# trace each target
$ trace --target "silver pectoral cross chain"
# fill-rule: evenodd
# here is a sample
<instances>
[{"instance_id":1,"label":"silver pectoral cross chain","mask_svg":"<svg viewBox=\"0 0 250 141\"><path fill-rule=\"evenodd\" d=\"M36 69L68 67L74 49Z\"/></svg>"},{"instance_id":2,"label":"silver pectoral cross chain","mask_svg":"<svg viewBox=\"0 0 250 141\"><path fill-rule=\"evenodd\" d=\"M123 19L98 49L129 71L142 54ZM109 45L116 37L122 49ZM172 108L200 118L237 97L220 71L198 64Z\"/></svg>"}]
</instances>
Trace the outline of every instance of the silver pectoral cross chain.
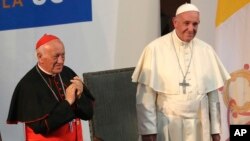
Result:
<instances>
[{"instance_id":1,"label":"silver pectoral cross chain","mask_svg":"<svg viewBox=\"0 0 250 141\"><path fill-rule=\"evenodd\" d=\"M186 94L186 87L189 86L190 86L189 83L186 82L185 77L182 82L183 83L179 83L180 87L181 85L183 89L183 93Z\"/></svg>"},{"instance_id":2,"label":"silver pectoral cross chain","mask_svg":"<svg viewBox=\"0 0 250 141\"><path fill-rule=\"evenodd\" d=\"M177 60L179 67L183 76L183 80L180 84L179 82L179 86L181 86L183 90L183 94L186 94L186 87L190 86L190 84L186 82L186 77L188 73L190 66L193 55L193 47L191 47L191 54L189 62L187 68L185 75L184 72L182 69L179 59L179 57L178 57L175 45L173 38L173 36L171 33L172 41L172 42L174 50Z\"/></svg>"}]
</instances>

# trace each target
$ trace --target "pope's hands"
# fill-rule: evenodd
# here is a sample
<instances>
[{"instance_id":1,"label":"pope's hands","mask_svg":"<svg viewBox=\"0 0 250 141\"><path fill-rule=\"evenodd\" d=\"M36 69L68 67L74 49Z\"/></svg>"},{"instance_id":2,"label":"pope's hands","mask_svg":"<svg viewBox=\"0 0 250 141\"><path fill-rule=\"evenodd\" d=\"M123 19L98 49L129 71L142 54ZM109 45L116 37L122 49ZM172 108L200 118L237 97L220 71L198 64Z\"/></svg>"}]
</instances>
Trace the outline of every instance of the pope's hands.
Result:
<instances>
[{"instance_id":1,"label":"pope's hands","mask_svg":"<svg viewBox=\"0 0 250 141\"><path fill-rule=\"evenodd\" d=\"M212 141L220 141L221 140L220 135L221 134L212 134Z\"/></svg>"},{"instance_id":2,"label":"pope's hands","mask_svg":"<svg viewBox=\"0 0 250 141\"><path fill-rule=\"evenodd\" d=\"M148 135L142 135L142 141L156 141L157 139L157 135L155 134L150 134Z\"/></svg>"}]
</instances>

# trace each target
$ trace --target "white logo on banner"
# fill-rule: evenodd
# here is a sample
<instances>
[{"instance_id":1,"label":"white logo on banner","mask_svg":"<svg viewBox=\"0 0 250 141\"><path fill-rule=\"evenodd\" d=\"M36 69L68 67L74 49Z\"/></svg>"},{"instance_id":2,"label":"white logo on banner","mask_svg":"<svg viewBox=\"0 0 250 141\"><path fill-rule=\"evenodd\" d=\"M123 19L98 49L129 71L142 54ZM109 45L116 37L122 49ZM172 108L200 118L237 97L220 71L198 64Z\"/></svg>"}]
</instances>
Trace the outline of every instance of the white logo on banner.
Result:
<instances>
[{"instance_id":1,"label":"white logo on banner","mask_svg":"<svg viewBox=\"0 0 250 141\"><path fill-rule=\"evenodd\" d=\"M45 0L33 0L33 3L36 5L42 5L47 1ZM55 4L63 2L63 0L51 0L51 2L55 3Z\"/></svg>"}]
</instances>

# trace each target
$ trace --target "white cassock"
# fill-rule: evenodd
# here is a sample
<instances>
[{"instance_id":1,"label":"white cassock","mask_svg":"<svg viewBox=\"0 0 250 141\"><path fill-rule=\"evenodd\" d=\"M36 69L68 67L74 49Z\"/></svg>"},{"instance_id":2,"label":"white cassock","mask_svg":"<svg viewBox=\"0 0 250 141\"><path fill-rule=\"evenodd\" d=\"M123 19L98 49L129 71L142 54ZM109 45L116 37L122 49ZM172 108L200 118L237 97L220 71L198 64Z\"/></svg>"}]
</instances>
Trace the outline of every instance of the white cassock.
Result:
<instances>
[{"instance_id":1,"label":"white cassock","mask_svg":"<svg viewBox=\"0 0 250 141\"><path fill-rule=\"evenodd\" d=\"M219 101L217 89L223 86L225 81L231 77L220 61L212 47L206 43L196 38L195 38L189 43L182 42L177 36L174 29L174 31L151 42L144 50L133 74L132 79L133 82L138 82L136 101L139 133L143 135L148 134L157 134L157 141L211 141L211 134L220 133L220 114ZM189 86L183 87L179 85L182 82L185 75L187 75L185 79Z\"/></svg>"}]
</instances>

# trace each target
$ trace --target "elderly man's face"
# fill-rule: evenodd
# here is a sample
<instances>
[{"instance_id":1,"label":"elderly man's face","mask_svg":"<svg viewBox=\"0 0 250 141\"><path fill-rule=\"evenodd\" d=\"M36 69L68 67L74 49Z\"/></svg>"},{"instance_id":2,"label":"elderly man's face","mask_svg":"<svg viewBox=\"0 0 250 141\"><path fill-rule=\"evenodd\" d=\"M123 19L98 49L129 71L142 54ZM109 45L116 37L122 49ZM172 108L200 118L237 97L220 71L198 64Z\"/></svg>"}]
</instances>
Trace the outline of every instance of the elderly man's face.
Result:
<instances>
[{"instance_id":1,"label":"elderly man's face","mask_svg":"<svg viewBox=\"0 0 250 141\"><path fill-rule=\"evenodd\" d=\"M193 11L188 11L190 12L185 12L178 15L173 19L173 22L177 35L182 41L189 42L194 38L197 32L198 26L200 22L199 16L199 12Z\"/></svg>"},{"instance_id":2,"label":"elderly man's face","mask_svg":"<svg viewBox=\"0 0 250 141\"><path fill-rule=\"evenodd\" d=\"M43 45L40 52L40 55L38 55L38 62L41 67L46 71L53 74L57 74L61 72L63 68L65 59L65 52L63 43L60 40L56 39L57 40L53 40Z\"/></svg>"}]
</instances>

